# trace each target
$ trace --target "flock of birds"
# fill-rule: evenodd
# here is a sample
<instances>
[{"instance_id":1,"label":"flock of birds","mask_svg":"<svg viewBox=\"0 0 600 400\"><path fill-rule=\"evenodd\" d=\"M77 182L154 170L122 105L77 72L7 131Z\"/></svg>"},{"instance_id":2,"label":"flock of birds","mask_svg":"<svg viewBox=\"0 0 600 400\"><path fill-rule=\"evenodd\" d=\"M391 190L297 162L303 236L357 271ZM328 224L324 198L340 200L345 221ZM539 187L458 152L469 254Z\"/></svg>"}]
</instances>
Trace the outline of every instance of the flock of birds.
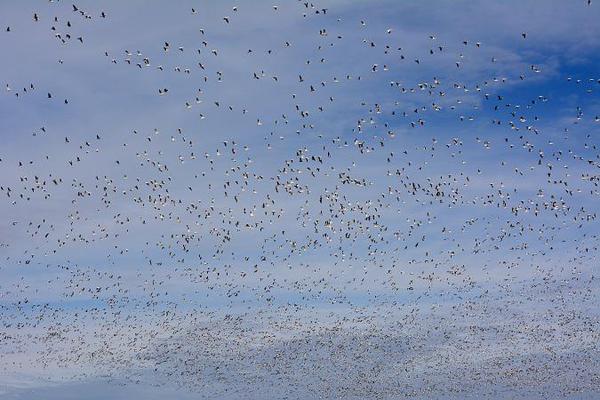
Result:
<instances>
[{"instance_id":1,"label":"flock of birds","mask_svg":"<svg viewBox=\"0 0 600 400\"><path fill-rule=\"evenodd\" d=\"M0 41L5 47L27 35L52 64L31 66L32 70L79 74L73 81L22 75L6 83L1 105L22 120L2 128L7 147L0 149L0 279L0 376L23 372L66 379L101 377L149 385L176 385L208 398L423 398L516 396L597 395L600 387L600 327L597 277L600 153L598 149L600 76L558 73L539 56L516 58L479 39L438 32L421 36L312 2L290 1L280 5L240 3L227 9L168 5L181 21L181 27L140 33L140 42L109 34L124 22L116 10L52 0L25 19L7 22ZM525 49L540 32L516 31L511 40ZM24 61L6 56L1 63L18 69ZM93 98L93 109L85 108L86 98ZM572 6L596 8L585 1ZM567 110L559 116L557 103Z\"/></svg>"}]
</instances>

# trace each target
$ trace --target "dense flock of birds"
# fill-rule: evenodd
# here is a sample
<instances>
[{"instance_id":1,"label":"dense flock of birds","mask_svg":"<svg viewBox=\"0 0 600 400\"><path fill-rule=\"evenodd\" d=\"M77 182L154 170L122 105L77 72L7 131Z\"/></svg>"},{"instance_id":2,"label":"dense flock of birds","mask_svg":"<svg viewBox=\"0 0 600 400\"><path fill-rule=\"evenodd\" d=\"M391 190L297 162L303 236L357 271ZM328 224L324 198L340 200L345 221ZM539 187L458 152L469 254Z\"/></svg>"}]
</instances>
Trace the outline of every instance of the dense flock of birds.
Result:
<instances>
[{"instance_id":1,"label":"dense flock of birds","mask_svg":"<svg viewBox=\"0 0 600 400\"><path fill-rule=\"evenodd\" d=\"M27 36L29 51L44 53L49 63L27 67L46 78L22 73L4 84L2 104L20 123L2 127L0 190L0 376L23 372L63 379L100 377L143 384L176 385L208 398L434 398L450 396L568 395L600 394L600 327L597 277L600 191L599 108L600 75L562 74L528 46L543 32L512 31L511 41L526 55L517 57L476 37L459 37L453 32L412 33L374 19L301 0L274 5L263 2L190 7L163 3L182 25L154 27L139 10L139 41L123 36L119 26L130 21L106 4L51 1L17 20L5 20L0 42L6 48ZM16 68L29 61L4 53L2 64ZM72 81L47 76L49 70L75 76ZM595 4L573 1L573 6L595 11Z\"/></svg>"}]
</instances>

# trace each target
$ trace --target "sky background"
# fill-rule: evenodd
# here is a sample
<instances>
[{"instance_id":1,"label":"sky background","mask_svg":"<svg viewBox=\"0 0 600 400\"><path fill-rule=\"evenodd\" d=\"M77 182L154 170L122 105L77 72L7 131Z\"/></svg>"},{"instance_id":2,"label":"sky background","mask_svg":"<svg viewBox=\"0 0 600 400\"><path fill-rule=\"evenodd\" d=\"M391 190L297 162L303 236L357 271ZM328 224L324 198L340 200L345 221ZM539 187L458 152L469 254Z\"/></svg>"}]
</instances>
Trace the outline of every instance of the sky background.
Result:
<instances>
[{"instance_id":1,"label":"sky background","mask_svg":"<svg viewBox=\"0 0 600 400\"><path fill-rule=\"evenodd\" d=\"M600 6L594 1L436 1L391 1L247 2L212 1L1 2L0 7L0 89L0 399L199 398L557 398L597 398L600 374L597 256L598 177Z\"/></svg>"}]
</instances>

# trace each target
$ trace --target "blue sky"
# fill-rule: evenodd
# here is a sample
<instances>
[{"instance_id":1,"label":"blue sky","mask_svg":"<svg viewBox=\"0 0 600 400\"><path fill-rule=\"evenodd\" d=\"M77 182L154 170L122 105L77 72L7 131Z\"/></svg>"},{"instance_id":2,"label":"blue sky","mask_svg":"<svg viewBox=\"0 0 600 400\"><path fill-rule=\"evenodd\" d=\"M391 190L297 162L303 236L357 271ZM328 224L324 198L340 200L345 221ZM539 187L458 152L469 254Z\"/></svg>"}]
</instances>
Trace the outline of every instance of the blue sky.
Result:
<instances>
[{"instance_id":1,"label":"blue sky","mask_svg":"<svg viewBox=\"0 0 600 400\"><path fill-rule=\"evenodd\" d=\"M498 2L332 1L314 3L257 1L103 2L45 2L5 2L0 5L2 92L0 96L0 336L0 399L189 398L560 398L586 399L598 396L598 342L597 225L600 109L598 63L600 9L595 1Z\"/></svg>"}]
</instances>

